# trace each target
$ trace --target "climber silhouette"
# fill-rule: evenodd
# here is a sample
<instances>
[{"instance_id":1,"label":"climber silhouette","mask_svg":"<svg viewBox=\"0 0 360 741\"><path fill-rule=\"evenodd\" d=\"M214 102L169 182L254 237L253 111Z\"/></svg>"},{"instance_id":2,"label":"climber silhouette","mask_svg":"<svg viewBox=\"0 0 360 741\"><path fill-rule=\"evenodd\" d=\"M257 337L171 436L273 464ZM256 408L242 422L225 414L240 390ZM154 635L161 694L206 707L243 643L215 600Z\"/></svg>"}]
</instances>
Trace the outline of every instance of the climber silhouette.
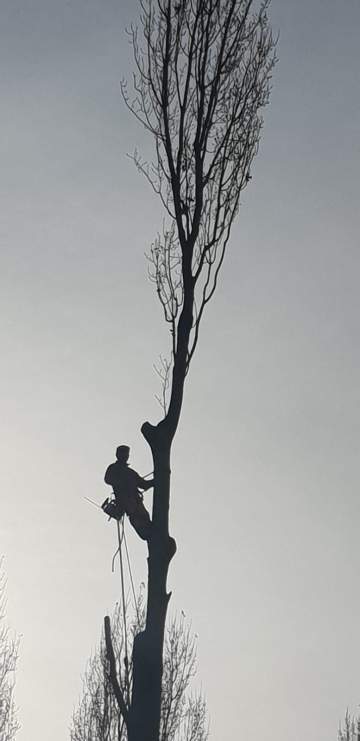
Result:
<instances>
[{"instance_id":1,"label":"climber silhouette","mask_svg":"<svg viewBox=\"0 0 360 741\"><path fill-rule=\"evenodd\" d=\"M139 490L145 491L154 486L154 479L148 480L143 478L134 470L128 466L128 461L130 450L129 446L125 445L119 445L116 450L116 461L108 466L104 479L106 484L112 486L115 498L115 507L109 500L105 500L102 506L105 512L116 519L120 519L125 512L128 515L130 522L141 539L149 541L151 532L151 519L143 503L141 494Z\"/></svg>"}]
</instances>

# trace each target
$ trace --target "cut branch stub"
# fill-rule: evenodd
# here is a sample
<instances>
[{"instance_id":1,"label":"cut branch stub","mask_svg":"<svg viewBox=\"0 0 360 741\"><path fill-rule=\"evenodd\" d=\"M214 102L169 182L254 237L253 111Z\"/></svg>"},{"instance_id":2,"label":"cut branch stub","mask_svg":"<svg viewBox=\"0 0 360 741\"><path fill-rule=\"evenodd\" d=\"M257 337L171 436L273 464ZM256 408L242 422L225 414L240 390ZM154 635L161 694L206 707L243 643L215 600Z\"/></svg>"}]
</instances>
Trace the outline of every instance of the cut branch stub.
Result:
<instances>
[{"instance_id":1,"label":"cut branch stub","mask_svg":"<svg viewBox=\"0 0 360 741\"><path fill-rule=\"evenodd\" d=\"M124 699L117 675L116 662L112 641L111 634L110 617L105 615L104 622L104 628L106 651L109 664L109 678L117 703L117 704L127 726L128 724L129 714L127 706Z\"/></svg>"}]
</instances>

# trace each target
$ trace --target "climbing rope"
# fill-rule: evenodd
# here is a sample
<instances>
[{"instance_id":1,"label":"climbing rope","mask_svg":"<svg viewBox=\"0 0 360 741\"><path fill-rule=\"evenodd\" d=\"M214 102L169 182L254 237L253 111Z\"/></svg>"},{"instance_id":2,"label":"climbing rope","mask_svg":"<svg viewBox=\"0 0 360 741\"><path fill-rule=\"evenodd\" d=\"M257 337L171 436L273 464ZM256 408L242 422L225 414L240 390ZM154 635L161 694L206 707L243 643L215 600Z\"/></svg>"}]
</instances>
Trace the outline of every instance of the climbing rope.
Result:
<instances>
[{"instance_id":1,"label":"climbing rope","mask_svg":"<svg viewBox=\"0 0 360 741\"><path fill-rule=\"evenodd\" d=\"M130 697L129 665L128 656L128 647L127 624L126 608L125 589L124 573L122 553L122 542L124 538L124 516L120 520L122 521L117 520L118 548L120 568L121 584L121 591L123 615L124 636L125 648L125 679L127 696L128 704Z\"/></svg>"},{"instance_id":2,"label":"climbing rope","mask_svg":"<svg viewBox=\"0 0 360 741\"><path fill-rule=\"evenodd\" d=\"M112 559L112 570L114 573L115 562L116 556L119 555L121 590L122 608L124 631L125 655L124 663L125 665L125 679L127 695L129 702L130 694L129 664L128 653L128 642L127 619L127 609L125 591L125 585L124 564L122 548L123 544L124 544L128 569L135 609L137 617L138 627L141 627L138 605L136 598L134 583L128 547L125 533L124 514L120 520L116 520L117 525L118 547Z\"/></svg>"},{"instance_id":3,"label":"climbing rope","mask_svg":"<svg viewBox=\"0 0 360 741\"><path fill-rule=\"evenodd\" d=\"M140 617L138 607L138 602L136 598L136 597L132 572L127 543L125 531L125 529L123 529L124 538L124 542L127 560L128 568L130 579L133 597L134 605L136 612L137 616L138 626L140 629Z\"/></svg>"},{"instance_id":4,"label":"climbing rope","mask_svg":"<svg viewBox=\"0 0 360 741\"><path fill-rule=\"evenodd\" d=\"M135 592L134 582L132 572L131 564L125 531L124 518L124 514L120 519L116 519L118 544L118 547L112 559L112 573L115 569L115 559L119 553L121 592L122 609L124 632L125 654L124 665L125 663L125 678L127 697L128 703L130 699L130 687L129 670L128 647L127 612L125 589L125 583L124 566L122 548L124 542L128 570L135 609L139 628L141 627L139 610ZM97 503L87 497L83 497L90 503L100 509L102 509ZM150 473L145 476L152 475Z\"/></svg>"},{"instance_id":5,"label":"climbing rope","mask_svg":"<svg viewBox=\"0 0 360 741\"><path fill-rule=\"evenodd\" d=\"M119 522L117 519L118 543L118 547L112 559L112 572L114 572L115 560L119 552L119 554L121 581L121 590L123 601L125 603L124 593L125 595L125 583L122 553L122 543L124 542L127 563L133 599L139 625L140 625L140 618L136 596L132 571L124 524L124 515ZM120 527L120 521L121 523L121 530Z\"/></svg>"}]
</instances>

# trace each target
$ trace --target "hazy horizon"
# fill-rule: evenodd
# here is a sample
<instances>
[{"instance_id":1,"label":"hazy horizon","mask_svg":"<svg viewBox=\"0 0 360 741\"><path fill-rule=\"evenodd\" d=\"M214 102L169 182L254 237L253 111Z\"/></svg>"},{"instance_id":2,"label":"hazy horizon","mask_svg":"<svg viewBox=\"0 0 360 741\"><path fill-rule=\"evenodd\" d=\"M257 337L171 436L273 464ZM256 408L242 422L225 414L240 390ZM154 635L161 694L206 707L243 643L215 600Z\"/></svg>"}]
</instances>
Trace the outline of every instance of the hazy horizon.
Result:
<instances>
[{"instance_id":1,"label":"hazy horizon","mask_svg":"<svg viewBox=\"0 0 360 741\"><path fill-rule=\"evenodd\" d=\"M217 293L209 306L187 382L183 413L173 457L171 528L179 546L169 574L170 612L184 610L198 636L198 680L207 698L213 739L329 741L348 707L355 712L360 702L359 592L357 588L360 559L359 523L359 236L359 2L272 0L270 15L274 31L280 30L279 58L260 148L233 232ZM143 475L151 470L151 456L139 430L144 420L156 422L161 414L154 396L160 390L153 365L170 344L154 288L148 280L145 254L162 223L161 206L126 154L138 147L150 153L152 141L133 120L120 99L119 81L132 73L132 54L124 28L137 18L136 3L92 0L3 0L1 30L2 86L2 198L0 294L2 333L1 394L1 546L8 578L8 622L22 635L15 693L21 724L18 741L38 741L51 733L52 741L62 741L81 690L81 675L100 634L103 618L119 597L118 575L111 574L111 559L116 546L114 529L83 497L101 502L108 493L102 478L119 442L131 445L131 462ZM128 535L137 585L146 577L145 545Z\"/></svg>"}]
</instances>

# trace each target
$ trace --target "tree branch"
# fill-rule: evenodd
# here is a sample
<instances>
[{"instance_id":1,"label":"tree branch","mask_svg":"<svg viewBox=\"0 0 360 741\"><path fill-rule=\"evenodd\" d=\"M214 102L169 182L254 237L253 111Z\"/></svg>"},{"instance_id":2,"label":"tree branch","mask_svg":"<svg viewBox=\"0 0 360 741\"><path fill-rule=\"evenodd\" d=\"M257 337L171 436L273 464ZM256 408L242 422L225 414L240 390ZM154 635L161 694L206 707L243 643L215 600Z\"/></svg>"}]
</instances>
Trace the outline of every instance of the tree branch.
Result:
<instances>
[{"instance_id":1,"label":"tree branch","mask_svg":"<svg viewBox=\"0 0 360 741\"><path fill-rule=\"evenodd\" d=\"M109 664L109 678L117 703L117 704L127 726L128 724L128 720L129 716L128 709L123 696L117 676L116 663L112 641L111 634L110 617L105 615L104 622L104 632L105 636L106 652Z\"/></svg>"}]
</instances>

